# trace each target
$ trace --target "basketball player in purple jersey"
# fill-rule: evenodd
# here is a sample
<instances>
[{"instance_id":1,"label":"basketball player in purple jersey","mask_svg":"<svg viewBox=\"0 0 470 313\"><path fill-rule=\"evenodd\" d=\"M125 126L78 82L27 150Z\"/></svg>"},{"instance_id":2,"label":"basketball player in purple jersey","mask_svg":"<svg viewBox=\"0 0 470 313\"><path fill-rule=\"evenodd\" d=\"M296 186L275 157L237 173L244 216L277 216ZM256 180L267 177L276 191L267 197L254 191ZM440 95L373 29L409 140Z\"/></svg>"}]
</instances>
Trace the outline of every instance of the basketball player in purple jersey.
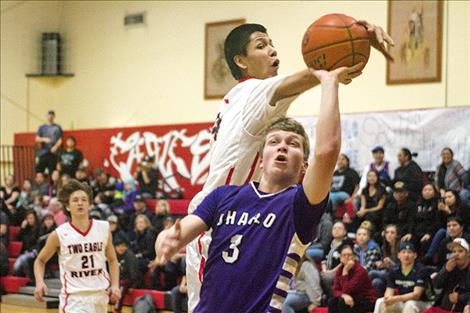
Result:
<instances>
[{"instance_id":1,"label":"basketball player in purple jersey","mask_svg":"<svg viewBox=\"0 0 470 313\"><path fill-rule=\"evenodd\" d=\"M301 124L289 118L281 118L268 126L262 150L260 167L263 173L259 183L252 182L241 186L223 186L216 189L207 196L192 214L179 221L170 229L161 233L156 242L157 257L164 261L204 231L212 229L212 239L205 268L199 303L193 312L209 312L252 313L280 312L292 277L299 261L311 239L327 203L330 184L341 145L341 132L338 102L338 87L340 81L351 82L353 73L363 64L359 64L352 68L341 68L331 71L311 71L321 83L322 93L320 112L316 127L314 156L307 166L309 147L308 138ZM304 174L302 184L297 183Z\"/></svg>"}]
</instances>

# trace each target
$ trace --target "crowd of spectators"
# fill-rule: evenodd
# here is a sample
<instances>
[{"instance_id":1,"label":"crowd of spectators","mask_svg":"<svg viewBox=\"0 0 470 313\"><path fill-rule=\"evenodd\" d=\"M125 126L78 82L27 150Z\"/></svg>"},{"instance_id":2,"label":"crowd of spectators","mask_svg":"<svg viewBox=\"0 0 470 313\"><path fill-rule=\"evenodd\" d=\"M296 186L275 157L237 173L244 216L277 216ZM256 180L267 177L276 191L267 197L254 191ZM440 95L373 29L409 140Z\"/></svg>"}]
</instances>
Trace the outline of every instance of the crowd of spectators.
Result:
<instances>
[{"instance_id":1,"label":"crowd of spectators","mask_svg":"<svg viewBox=\"0 0 470 313\"><path fill-rule=\"evenodd\" d=\"M296 312L322 305L329 307L329 312L423 312L462 312L470 300L470 206L469 175L460 162L454 159L452 149L445 147L441 154L442 161L436 168L434 178L424 175L409 149L403 147L398 153L398 167L393 171L385 156L385 149L379 145L372 150L373 161L359 174L350 166L348 156L342 153L339 157L330 193L330 204L319 224L318 237L314 238L292 281L283 312ZM57 191L71 178L89 183L94 193L94 202L90 214L92 218L108 221L113 235L113 241L121 267L121 286L125 292L130 288L148 288L171 291L173 298L173 309L176 313L184 310L186 291L184 250L164 265L155 260L154 242L159 233L173 224L173 217L168 214L168 202L159 198L154 213L147 208L147 200L159 197L159 177L152 157L145 157L137 168L134 178L123 181L100 168L90 170L83 155L76 147L76 138L66 138L64 149L60 149L62 130L54 121L55 113L48 112L48 123L39 128L36 141L40 144L35 178L25 179L19 186L12 175L6 176L0 190L0 249L3 258L9 243L9 225L21 228L14 240L22 242L22 248L13 266L13 274L33 279L32 264L49 233L68 220L57 197ZM8 273L8 263L2 260L0 270L2 276Z\"/></svg>"}]
</instances>

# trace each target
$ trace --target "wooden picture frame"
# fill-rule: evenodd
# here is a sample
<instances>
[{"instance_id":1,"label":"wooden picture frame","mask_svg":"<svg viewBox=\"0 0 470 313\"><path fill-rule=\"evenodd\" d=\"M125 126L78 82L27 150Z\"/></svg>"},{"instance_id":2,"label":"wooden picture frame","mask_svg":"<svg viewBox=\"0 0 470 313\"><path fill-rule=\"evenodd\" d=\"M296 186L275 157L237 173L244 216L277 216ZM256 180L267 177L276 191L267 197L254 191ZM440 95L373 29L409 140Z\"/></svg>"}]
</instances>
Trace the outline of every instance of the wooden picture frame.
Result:
<instances>
[{"instance_id":1,"label":"wooden picture frame","mask_svg":"<svg viewBox=\"0 0 470 313\"><path fill-rule=\"evenodd\" d=\"M231 74L231 73L224 56L224 41L229 32L234 28L246 22L245 19L237 19L225 21L208 23L205 24L205 61L204 65L205 69L204 90L204 99L216 99L223 98L226 93L237 83Z\"/></svg>"},{"instance_id":2,"label":"wooden picture frame","mask_svg":"<svg viewBox=\"0 0 470 313\"><path fill-rule=\"evenodd\" d=\"M389 51L396 61L393 62L387 61L387 75L386 80L387 84L405 84L418 83L437 82L441 81L442 39L442 29L443 1L400 1L388 0L388 32L395 41L395 47L390 47Z\"/></svg>"}]
</instances>

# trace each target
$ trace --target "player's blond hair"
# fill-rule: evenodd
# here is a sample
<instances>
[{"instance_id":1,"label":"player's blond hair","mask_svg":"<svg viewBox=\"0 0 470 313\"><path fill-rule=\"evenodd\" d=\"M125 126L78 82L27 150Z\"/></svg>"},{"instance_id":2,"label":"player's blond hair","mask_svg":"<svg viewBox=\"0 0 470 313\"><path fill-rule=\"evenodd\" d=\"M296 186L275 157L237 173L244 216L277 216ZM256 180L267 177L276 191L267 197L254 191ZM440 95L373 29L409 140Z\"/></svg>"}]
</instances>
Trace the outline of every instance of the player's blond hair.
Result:
<instances>
[{"instance_id":1,"label":"player's blond hair","mask_svg":"<svg viewBox=\"0 0 470 313\"><path fill-rule=\"evenodd\" d=\"M262 144L260 148L260 154L262 155L263 150L266 142L266 138L269 133L280 130L295 133L299 135L303 138L303 143L304 161L308 161L310 150L310 146L309 139L304 128L300 123L295 120L291 118L286 117L282 117L272 122L266 129L265 132L265 136Z\"/></svg>"}]
</instances>

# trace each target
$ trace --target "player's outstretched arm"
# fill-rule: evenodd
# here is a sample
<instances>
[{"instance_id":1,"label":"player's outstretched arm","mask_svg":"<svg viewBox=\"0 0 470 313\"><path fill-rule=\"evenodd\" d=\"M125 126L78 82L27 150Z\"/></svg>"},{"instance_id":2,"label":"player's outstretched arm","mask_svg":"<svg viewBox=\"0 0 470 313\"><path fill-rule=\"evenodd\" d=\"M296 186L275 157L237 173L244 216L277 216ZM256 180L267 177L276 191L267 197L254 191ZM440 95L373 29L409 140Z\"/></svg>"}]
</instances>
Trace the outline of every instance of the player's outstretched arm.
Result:
<instances>
[{"instance_id":1,"label":"player's outstretched arm","mask_svg":"<svg viewBox=\"0 0 470 313\"><path fill-rule=\"evenodd\" d=\"M305 69L291 75L284 79L276 89L270 103L272 105L281 100L290 97L298 95L315 86L321 82L313 74L309 69Z\"/></svg>"},{"instance_id":2,"label":"player's outstretched arm","mask_svg":"<svg viewBox=\"0 0 470 313\"><path fill-rule=\"evenodd\" d=\"M36 285L34 293L35 299L39 302L43 302L43 296L48 293L48 289L44 281L45 265L49 259L53 256L55 252L59 249L60 245L59 239L57 234L54 230L48 237L45 245L39 253L34 263L34 273Z\"/></svg>"},{"instance_id":3,"label":"player's outstretched arm","mask_svg":"<svg viewBox=\"0 0 470 313\"><path fill-rule=\"evenodd\" d=\"M361 74L358 69L364 64L360 63L350 68L342 67L329 72L322 70L312 72L318 78L321 83L321 101L320 110L315 133L316 138L313 157L304 177L303 184L305 193L308 199L311 204L317 204L324 200L329 191L334 169L341 146L341 131L338 92L339 84L341 81L347 84L351 82L353 78Z\"/></svg>"},{"instance_id":4,"label":"player's outstretched arm","mask_svg":"<svg viewBox=\"0 0 470 313\"><path fill-rule=\"evenodd\" d=\"M189 215L180 220L178 219L170 229L160 232L155 243L156 258L161 264L167 261L183 247L196 238L201 233L208 230L209 228L201 218L195 215Z\"/></svg>"}]
</instances>

